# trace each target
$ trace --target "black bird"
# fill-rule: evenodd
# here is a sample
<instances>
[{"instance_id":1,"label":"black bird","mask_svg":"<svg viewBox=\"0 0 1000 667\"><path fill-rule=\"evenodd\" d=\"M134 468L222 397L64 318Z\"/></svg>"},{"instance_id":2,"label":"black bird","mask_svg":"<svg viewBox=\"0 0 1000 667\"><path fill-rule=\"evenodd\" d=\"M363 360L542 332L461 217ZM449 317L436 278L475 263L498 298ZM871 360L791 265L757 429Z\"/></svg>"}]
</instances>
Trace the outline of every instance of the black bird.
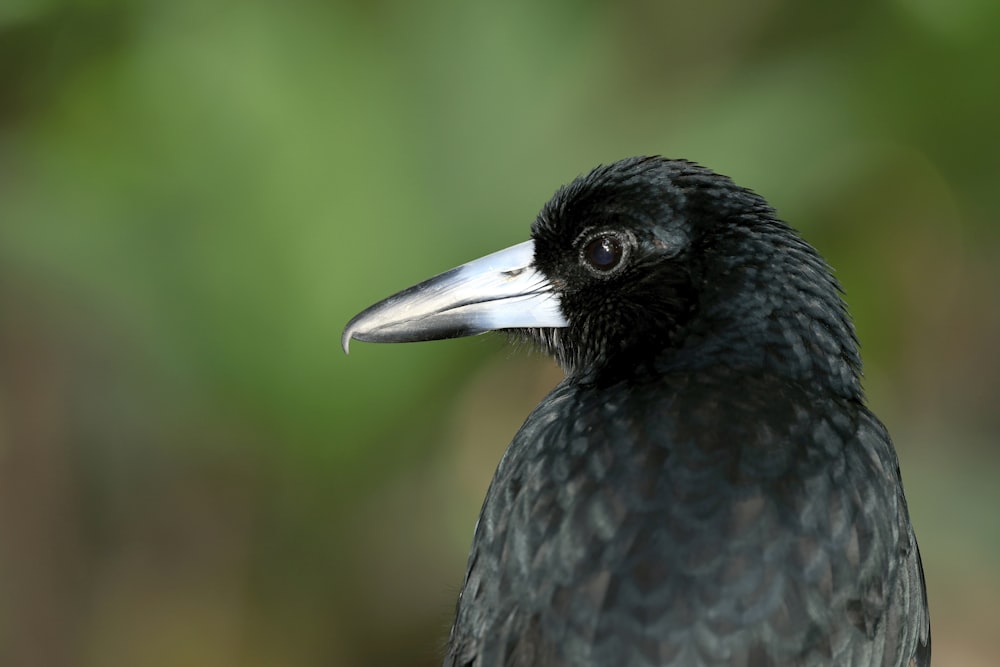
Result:
<instances>
[{"instance_id":1,"label":"black bird","mask_svg":"<svg viewBox=\"0 0 1000 667\"><path fill-rule=\"evenodd\" d=\"M444 664L457 667L532 666L925 666L930 664L930 629L922 569L894 451L886 429L864 403L857 339L838 285L824 261L760 196L692 162L644 156L597 168L559 190L536 218L530 241L471 262L387 298L353 318L342 335L345 352L351 338L379 342L430 340L507 329L514 337L530 339L558 360L567 376L526 419L500 462L480 513Z\"/></svg>"}]
</instances>

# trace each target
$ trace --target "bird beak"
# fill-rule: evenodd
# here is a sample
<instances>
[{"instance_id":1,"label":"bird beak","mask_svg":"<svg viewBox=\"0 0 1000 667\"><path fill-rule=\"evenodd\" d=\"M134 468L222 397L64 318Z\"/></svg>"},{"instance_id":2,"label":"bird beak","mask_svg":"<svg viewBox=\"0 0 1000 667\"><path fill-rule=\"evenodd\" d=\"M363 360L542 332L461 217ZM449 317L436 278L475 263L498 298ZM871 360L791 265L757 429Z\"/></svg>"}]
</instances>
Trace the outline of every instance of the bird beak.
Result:
<instances>
[{"instance_id":1,"label":"bird beak","mask_svg":"<svg viewBox=\"0 0 1000 667\"><path fill-rule=\"evenodd\" d=\"M467 263L397 293L362 311L347 324L342 337L342 345L346 354L351 338L367 342L409 342L433 340L473 335L500 329L566 327L567 323L561 311L559 298L549 280L534 267L534 241L527 241Z\"/></svg>"}]
</instances>

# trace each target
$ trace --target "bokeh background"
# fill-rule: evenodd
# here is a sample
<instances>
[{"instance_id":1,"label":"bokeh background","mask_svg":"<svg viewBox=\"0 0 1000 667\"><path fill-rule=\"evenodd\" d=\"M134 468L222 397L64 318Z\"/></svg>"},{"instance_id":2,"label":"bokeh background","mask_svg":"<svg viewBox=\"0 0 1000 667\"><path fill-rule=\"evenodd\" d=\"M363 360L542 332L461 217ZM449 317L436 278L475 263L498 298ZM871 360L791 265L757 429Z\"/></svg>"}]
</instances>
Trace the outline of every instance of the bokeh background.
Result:
<instances>
[{"instance_id":1,"label":"bokeh background","mask_svg":"<svg viewBox=\"0 0 1000 667\"><path fill-rule=\"evenodd\" d=\"M0 664L21 667L207 665L426 666L438 664L481 498L501 452L525 414L560 376L546 359L506 347L499 335L403 347L356 344L347 358L338 346L341 328L355 312L389 293L468 259L525 239L534 214L558 185L602 162L649 152L695 159L761 192L838 267L863 343L869 400L893 432L923 553L931 597L936 665L995 666L1000 649L1000 449L1000 197L1000 39L1000 3L983 0L653 2L648 0L557 2L165 0L1 0L0 5Z\"/></svg>"}]
</instances>

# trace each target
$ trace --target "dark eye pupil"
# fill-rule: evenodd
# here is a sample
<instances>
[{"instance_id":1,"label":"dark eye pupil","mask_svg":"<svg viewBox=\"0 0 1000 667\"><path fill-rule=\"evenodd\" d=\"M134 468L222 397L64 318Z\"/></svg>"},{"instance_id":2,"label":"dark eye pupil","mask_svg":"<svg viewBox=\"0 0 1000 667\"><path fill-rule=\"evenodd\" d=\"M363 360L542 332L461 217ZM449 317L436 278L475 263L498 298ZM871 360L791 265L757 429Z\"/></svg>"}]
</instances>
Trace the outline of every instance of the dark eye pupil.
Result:
<instances>
[{"instance_id":1,"label":"dark eye pupil","mask_svg":"<svg viewBox=\"0 0 1000 667\"><path fill-rule=\"evenodd\" d=\"M601 236L592 240L586 245L584 256L588 263L594 268L601 271L607 271L616 267L622 259L623 249L621 242L616 238L612 236Z\"/></svg>"}]
</instances>

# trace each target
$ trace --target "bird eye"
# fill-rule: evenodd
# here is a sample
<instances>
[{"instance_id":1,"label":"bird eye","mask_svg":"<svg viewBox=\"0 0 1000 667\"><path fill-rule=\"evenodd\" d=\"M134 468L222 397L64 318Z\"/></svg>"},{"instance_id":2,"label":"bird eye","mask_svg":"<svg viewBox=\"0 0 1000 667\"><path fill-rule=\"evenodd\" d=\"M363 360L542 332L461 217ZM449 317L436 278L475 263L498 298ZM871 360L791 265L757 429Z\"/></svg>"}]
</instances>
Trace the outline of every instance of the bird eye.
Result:
<instances>
[{"instance_id":1,"label":"bird eye","mask_svg":"<svg viewBox=\"0 0 1000 667\"><path fill-rule=\"evenodd\" d=\"M625 255L625 248L621 240L616 235L608 234L602 234L588 241L583 248L582 257L591 268L602 273L608 272L619 266Z\"/></svg>"}]
</instances>

